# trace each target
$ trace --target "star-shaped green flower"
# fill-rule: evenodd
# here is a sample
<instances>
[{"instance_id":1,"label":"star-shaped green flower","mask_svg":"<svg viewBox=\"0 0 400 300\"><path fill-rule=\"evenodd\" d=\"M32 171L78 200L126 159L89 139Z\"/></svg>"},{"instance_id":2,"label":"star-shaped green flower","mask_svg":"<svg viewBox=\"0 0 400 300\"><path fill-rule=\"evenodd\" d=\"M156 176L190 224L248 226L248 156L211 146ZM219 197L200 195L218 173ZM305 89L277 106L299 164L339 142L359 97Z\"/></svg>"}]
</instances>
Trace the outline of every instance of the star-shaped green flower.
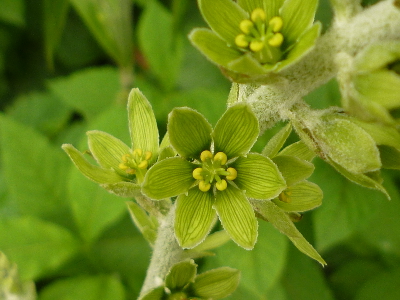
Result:
<instances>
[{"instance_id":1,"label":"star-shaped green flower","mask_svg":"<svg viewBox=\"0 0 400 300\"><path fill-rule=\"evenodd\" d=\"M212 30L202 28L195 29L190 35L191 42L209 59L216 64L222 67L223 71L234 81L243 82L256 81L263 82L269 72L277 72L283 70L303 57L314 45L316 38L320 35L320 23L313 23L318 0L240 0L236 1L228 0L198 0L199 7L204 18Z\"/></svg>"},{"instance_id":2,"label":"star-shaped green flower","mask_svg":"<svg viewBox=\"0 0 400 300\"><path fill-rule=\"evenodd\" d=\"M217 214L225 229L233 240L245 249L252 249L256 241L258 224L248 198L260 200L267 200L277 197L286 187L285 181L274 163L267 157L253 153L248 153L259 135L259 126L258 121L248 104L242 103L235 105L228 109L218 122L214 130L205 118L199 113L189 108L176 108L169 114L168 130L171 144L180 156L162 160L149 169L145 177L142 189L143 193L155 200L178 196L176 200L175 234L180 245L185 248L191 248L201 243L210 231L215 222Z\"/></svg>"},{"instance_id":3,"label":"star-shaped green flower","mask_svg":"<svg viewBox=\"0 0 400 300\"><path fill-rule=\"evenodd\" d=\"M128 111L129 127L132 144L132 148L128 146L120 140L110 134L100 131L95 130L87 132L90 153L100 166L92 165L83 155L83 154L70 144L64 144L62 147L80 171L87 177L100 185L109 191L125 197L131 197L140 194L140 185L148 168L157 160L159 149L158 141L159 135L155 117L150 104L143 94L137 89L133 89L129 96L127 107Z\"/></svg>"}]
</instances>

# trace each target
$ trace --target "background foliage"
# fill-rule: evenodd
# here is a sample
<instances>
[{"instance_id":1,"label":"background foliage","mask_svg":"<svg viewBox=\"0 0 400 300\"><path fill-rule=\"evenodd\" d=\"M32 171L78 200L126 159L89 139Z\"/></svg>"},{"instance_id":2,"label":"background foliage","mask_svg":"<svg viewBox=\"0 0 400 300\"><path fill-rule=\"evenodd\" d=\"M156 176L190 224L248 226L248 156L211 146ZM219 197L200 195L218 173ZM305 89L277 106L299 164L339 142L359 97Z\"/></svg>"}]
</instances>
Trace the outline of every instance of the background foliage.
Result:
<instances>
[{"instance_id":1,"label":"background foliage","mask_svg":"<svg viewBox=\"0 0 400 300\"><path fill-rule=\"evenodd\" d=\"M148 263L151 249L130 220L124 199L111 195L81 175L60 148L61 143L80 145L80 150L87 150L85 131L95 129L103 130L129 142L125 104L130 87L139 87L152 103L161 133L165 132L167 114L174 106L190 106L201 112L214 124L225 109L230 83L188 43L186 35L194 26L204 26L195 1L183 0L156 1L137 0L0 0L0 248L18 267L22 280L35 281L39 299L135 299L139 293ZM324 269L294 248L287 238L266 223L260 223L259 241L253 251L245 251L230 242L216 251L217 255L198 261L201 271L224 265L242 269L241 287L229 299L276 299L280 300L323 299L399 299L400 271L400 208L397 174L385 172L385 185L392 197L391 203L376 192L362 188L346 180L325 163L316 159L316 170L311 179L324 190L323 206L307 214L297 225L306 238L314 245L328 263ZM339 94L336 82L332 81L308 95L307 100L315 109L339 104ZM317 17L327 30L332 16L328 1L321 1ZM255 145L259 151L277 128L272 128Z\"/></svg>"}]
</instances>

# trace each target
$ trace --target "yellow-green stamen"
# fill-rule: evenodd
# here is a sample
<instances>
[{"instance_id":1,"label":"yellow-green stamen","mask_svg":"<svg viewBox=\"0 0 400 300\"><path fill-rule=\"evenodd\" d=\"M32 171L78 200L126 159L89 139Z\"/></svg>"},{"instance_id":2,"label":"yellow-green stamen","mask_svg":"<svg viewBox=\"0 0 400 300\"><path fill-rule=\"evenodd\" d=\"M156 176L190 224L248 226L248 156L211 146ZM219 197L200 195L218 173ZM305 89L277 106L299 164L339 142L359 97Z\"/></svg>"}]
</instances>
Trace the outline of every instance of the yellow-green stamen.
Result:
<instances>
[{"instance_id":1,"label":"yellow-green stamen","mask_svg":"<svg viewBox=\"0 0 400 300\"><path fill-rule=\"evenodd\" d=\"M139 175L140 170L140 174L144 175L143 171L147 169L149 165L149 161L152 157L152 153L149 151L143 152L143 150L141 149L136 149L131 153L129 153L122 155L121 160L122 162L118 165L119 169L123 171L128 175L135 175L133 174Z\"/></svg>"},{"instance_id":2,"label":"yellow-green stamen","mask_svg":"<svg viewBox=\"0 0 400 300\"><path fill-rule=\"evenodd\" d=\"M282 192L279 196L279 200L283 201L281 202L289 203L291 202L290 195L291 195L291 191L290 190L286 190Z\"/></svg>"}]
</instances>

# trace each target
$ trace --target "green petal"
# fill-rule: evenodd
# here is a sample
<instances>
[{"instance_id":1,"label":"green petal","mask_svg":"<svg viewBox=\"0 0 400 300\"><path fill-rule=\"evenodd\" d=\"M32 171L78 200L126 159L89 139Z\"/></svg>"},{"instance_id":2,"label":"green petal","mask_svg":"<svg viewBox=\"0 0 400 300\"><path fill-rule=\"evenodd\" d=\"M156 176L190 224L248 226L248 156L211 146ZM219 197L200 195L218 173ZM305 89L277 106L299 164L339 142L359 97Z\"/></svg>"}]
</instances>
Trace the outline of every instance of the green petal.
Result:
<instances>
[{"instance_id":1,"label":"green petal","mask_svg":"<svg viewBox=\"0 0 400 300\"><path fill-rule=\"evenodd\" d=\"M176 207L175 230L175 234L179 243L182 248L193 248L202 242L213 227L216 218L216 214L213 208L214 196L212 192L202 192L196 187L189 190L188 195L180 195L177 199Z\"/></svg>"},{"instance_id":2,"label":"green petal","mask_svg":"<svg viewBox=\"0 0 400 300\"><path fill-rule=\"evenodd\" d=\"M251 206L243 192L236 188L229 185L226 190L217 192L215 206L220 219L223 226L234 242L245 249L250 250L254 247L257 237L257 230L258 224Z\"/></svg>"},{"instance_id":3,"label":"green petal","mask_svg":"<svg viewBox=\"0 0 400 300\"><path fill-rule=\"evenodd\" d=\"M215 153L222 151L230 158L246 154L256 141L259 133L259 125L256 117L248 104L244 103L239 103L229 108L220 119L217 123L213 133L214 141Z\"/></svg>"},{"instance_id":4,"label":"green petal","mask_svg":"<svg viewBox=\"0 0 400 300\"><path fill-rule=\"evenodd\" d=\"M223 267L214 269L201 274L197 276L193 285L192 286L195 296L204 299L215 299L215 300L224 298L228 296L235 291L239 283L240 277L240 271L238 270L227 267Z\"/></svg>"},{"instance_id":5,"label":"green petal","mask_svg":"<svg viewBox=\"0 0 400 300\"><path fill-rule=\"evenodd\" d=\"M354 62L355 69L356 69L362 72L369 72L378 70L385 67L389 64L394 62L400 59L400 41L382 41L378 44L374 44L368 47L363 51L358 54Z\"/></svg>"},{"instance_id":6,"label":"green petal","mask_svg":"<svg viewBox=\"0 0 400 300\"><path fill-rule=\"evenodd\" d=\"M305 30L309 28L313 23L318 3L318 0L310 0L306 1L302 0L286 0L283 5L281 9L280 14L283 20L283 24L282 33L285 39L285 43L289 45L293 44L298 40Z\"/></svg>"},{"instance_id":7,"label":"green petal","mask_svg":"<svg viewBox=\"0 0 400 300\"><path fill-rule=\"evenodd\" d=\"M239 188L245 191L247 197L263 200L271 199L278 196L286 187L285 180L275 164L267 157L257 154L249 154L245 157L239 157L231 166L237 170L237 178L233 181Z\"/></svg>"},{"instance_id":8,"label":"green petal","mask_svg":"<svg viewBox=\"0 0 400 300\"><path fill-rule=\"evenodd\" d=\"M205 150L209 150L211 146L211 135L212 127L204 117L204 116L192 109L184 107L182 108L176 108L169 114L168 129L171 144L181 157L192 158L199 158L201 152Z\"/></svg>"},{"instance_id":9,"label":"green petal","mask_svg":"<svg viewBox=\"0 0 400 300\"><path fill-rule=\"evenodd\" d=\"M323 193L319 186L311 182L305 181L296 184L287 188L284 192L287 196L287 200L291 202L284 202L278 199L272 200L277 206L286 211L293 212L300 212L307 211L313 209L317 207L322 204Z\"/></svg>"},{"instance_id":10,"label":"green petal","mask_svg":"<svg viewBox=\"0 0 400 300\"><path fill-rule=\"evenodd\" d=\"M165 280L165 284L168 289L172 292L176 291L180 291L186 286L190 283L193 282L197 272L197 263L196 265L192 259L187 261L183 261L178 263L174 265L168 273Z\"/></svg>"},{"instance_id":11,"label":"green petal","mask_svg":"<svg viewBox=\"0 0 400 300\"><path fill-rule=\"evenodd\" d=\"M101 184L101 188L102 187L108 191L117 195L121 197L129 197L127 198L135 197L141 194L141 185L132 182L124 181L120 181L122 182L113 183L109 183Z\"/></svg>"},{"instance_id":12,"label":"green petal","mask_svg":"<svg viewBox=\"0 0 400 300\"><path fill-rule=\"evenodd\" d=\"M243 19L247 19L249 17L247 13L236 3L230 0L198 0L200 10L204 18L211 28L216 33L222 38L227 41L229 45L234 45L235 38L240 32L239 24Z\"/></svg>"},{"instance_id":13,"label":"green petal","mask_svg":"<svg viewBox=\"0 0 400 300\"><path fill-rule=\"evenodd\" d=\"M284 148L278 155L281 155L294 156L300 159L310 161L316 156L314 152L302 141L298 141L298 142L292 144Z\"/></svg>"},{"instance_id":14,"label":"green petal","mask_svg":"<svg viewBox=\"0 0 400 300\"><path fill-rule=\"evenodd\" d=\"M137 89L132 89L128 99L127 109L128 109L129 128L132 144L132 149L142 149L144 152L149 150L152 154L150 161L152 163L157 159L159 138L158 130L156 120L151 105L144 95Z\"/></svg>"},{"instance_id":15,"label":"green petal","mask_svg":"<svg viewBox=\"0 0 400 300\"><path fill-rule=\"evenodd\" d=\"M248 12L250 13L256 8L263 8L266 13L266 19L268 20L275 16L279 16L279 10L282 5L284 1L285 0L267 0L269 1L261 0L238 0L238 4Z\"/></svg>"},{"instance_id":16,"label":"green petal","mask_svg":"<svg viewBox=\"0 0 400 300\"><path fill-rule=\"evenodd\" d=\"M281 61L277 67L277 71L282 70L297 62L313 49L315 45L316 39L319 37L321 29L321 23L317 22L301 36L299 40L289 52L285 60Z\"/></svg>"},{"instance_id":17,"label":"green petal","mask_svg":"<svg viewBox=\"0 0 400 300\"><path fill-rule=\"evenodd\" d=\"M116 170L118 173L119 169L119 165L122 161L122 156L125 154L130 153L130 148L124 143L120 140L113 136L107 133L100 131L94 130L87 132L88 138L88 142L89 148L91 153L97 161L103 168Z\"/></svg>"},{"instance_id":18,"label":"green petal","mask_svg":"<svg viewBox=\"0 0 400 300\"><path fill-rule=\"evenodd\" d=\"M282 174L286 182L287 186L290 186L309 177L313 173L314 169L314 165L311 163L293 156L286 156L280 155L273 158L273 162L277 165L279 170Z\"/></svg>"},{"instance_id":19,"label":"green petal","mask_svg":"<svg viewBox=\"0 0 400 300\"><path fill-rule=\"evenodd\" d=\"M198 28L190 32L189 38L193 45L204 55L211 61L216 64L228 68L230 62L235 60L242 56L243 53L227 45L226 41L223 40L212 31L208 29Z\"/></svg>"},{"instance_id":20,"label":"green petal","mask_svg":"<svg viewBox=\"0 0 400 300\"><path fill-rule=\"evenodd\" d=\"M147 172L145 176L142 188L142 192L152 199L159 200L169 197L175 196L187 192L196 180L192 177L192 173L195 168L195 165L179 157L175 157L173 158L168 158L156 163Z\"/></svg>"},{"instance_id":21,"label":"green petal","mask_svg":"<svg viewBox=\"0 0 400 300\"><path fill-rule=\"evenodd\" d=\"M358 125L366 131L373 138L377 145L383 145L390 146L396 148L400 150L400 134L398 130L394 127L381 124L377 123L369 123L361 121L357 119L352 119L352 121Z\"/></svg>"},{"instance_id":22,"label":"green petal","mask_svg":"<svg viewBox=\"0 0 400 300\"><path fill-rule=\"evenodd\" d=\"M84 157L80 151L79 151L70 144L63 144L62 148L68 155L79 170L85 176L93 181L101 184L112 183L117 183L123 181L123 178L119 175L113 170L105 169L93 165L88 162Z\"/></svg>"},{"instance_id":23,"label":"green petal","mask_svg":"<svg viewBox=\"0 0 400 300\"><path fill-rule=\"evenodd\" d=\"M228 69L241 74L252 75L261 75L274 70L277 65L262 65L254 58L250 52L245 53L247 54L242 54L241 56L234 60L230 61L227 67L227 69Z\"/></svg>"},{"instance_id":24,"label":"green petal","mask_svg":"<svg viewBox=\"0 0 400 300\"><path fill-rule=\"evenodd\" d=\"M292 130L292 128L291 123L289 123L284 127L268 141L267 145L264 148L262 152L263 155L272 158L277 154L282 147L286 141Z\"/></svg>"}]
</instances>

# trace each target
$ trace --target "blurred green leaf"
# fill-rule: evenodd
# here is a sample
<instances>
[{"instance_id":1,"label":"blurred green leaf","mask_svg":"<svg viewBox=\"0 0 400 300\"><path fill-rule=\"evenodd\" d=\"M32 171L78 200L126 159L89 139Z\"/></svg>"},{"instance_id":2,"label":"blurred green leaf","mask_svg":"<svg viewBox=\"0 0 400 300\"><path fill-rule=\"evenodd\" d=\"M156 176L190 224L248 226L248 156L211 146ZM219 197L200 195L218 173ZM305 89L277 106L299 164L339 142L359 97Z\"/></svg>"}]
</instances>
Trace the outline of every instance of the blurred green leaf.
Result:
<instances>
[{"instance_id":1,"label":"blurred green leaf","mask_svg":"<svg viewBox=\"0 0 400 300\"><path fill-rule=\"evenodd\" d=\"M132 0L71 0L71 2L89 28L96 39L110 57L112 57L120 67L129 68L132 66L133 43L132 42Z\"/></svg>"},{"instance_id":2,"label":"blurred green leaf","mask_svg":"<svg viewBox=\"0 0 400 300\"><path fill-rule=\"evenodd\" d=\"M21 27L25 26L25 1L23 0L1 0L0 5L1 9L0 10L0 19L1 21L9 23L15 26Z\"/></svg>"},{"instance_id":3,"label":"blurred green leaf","mask_svg":"<svg viewBox=\"0 0 400 300\"><path fill-rule=\"evenodd\" d=\"M10 259L18 264L22 280L29 280L41 278L59 267L75 253L79 245L77 240L73 237L69 231L53 223L42 221L38 219L30 217L23 217L7 220L0 221L0 247L7 255Z\"/></svg>"},{"instance_id":4,"label":"blurred green leaf","mask_svg":"<svg viewBox=\"0 0 400 300\"><path fill-rule=\"evenodd\" d=\"M54 68L54 52L61 38L64 28L68 13L69 4L69 0L44 0L43 3L44 8L43 11L43 20L44 42L45 54L47 63L51 70Z\"/></svg>"},{"instance_id":5,"label":"blurred green leaf","mask_svg":"<svg viewBox=\"0 0 400 300\"><path fill-rule=\"evenodd\" d=\"M51 91L63 101L75 109L89 119L103 111L115 102L120 89L119 76L117 71L115 68L107 67L101 67L97 68L85 69L74 73L68 77L52 79L48 81L48 85Z\"/></svg>"},{"instance_id":6,"label":"blurred green leaf","mask_svg":"<svg viewBox=\"0 0 400 300\"><path fill-rule=\"evenodd\" d=\"M354 299L357 300L374 300L379 299L392 300L396 300L400 299L400 288L399 290L400 282L400 269L398 266L397 269L392 270L388 272L378 273L376 277L371 278L368 282L364 284L357 295Z\"/></svg>"},{"instance_id":7,"label":"blurred green leaf","mask_svg":"<svg viewBox=\"0 0 400 300\"><path fill-rule=\"evenodd\" d=\"M165 9L158 1L150 1L146 6L143 14L139 22L138 33L139 45L149 63L152 73L157 77L164 89L170 90L175 86L180 68L182 57L182 36L173 34L173 18L170 12Z\"/></svg>"},{"instance_id":8,"label":"blurred green leaf","mask_svg":"<svg viewBox=\"0 0 400 300\"><path fill-rule=\"evenodd\" d=\"M2 147L1 152L5 178L13 204L20 213L42 217L46 219L62 223L69 214L65 212L66 207L65 192L66 194L65 179L66 170L70 166L67 158L62 152L62 150L51 146L46 138L33 130L3 115L0 115L0 139Z\"/></svg>"},{"instance_id":9,"label":"blurred green leaf","mask_svg":"<svg viewBox=\"0 0 400 300\"><path fill-rule=\"evenodd\" d=\"M81 300L125 300L125 294L124 287L120 280L117 276L109 275L88 276L78 276L65 279L61 279L54 282L47 286L40 292L39 297L40 300Z\"/></svg>"}]
</instances>

